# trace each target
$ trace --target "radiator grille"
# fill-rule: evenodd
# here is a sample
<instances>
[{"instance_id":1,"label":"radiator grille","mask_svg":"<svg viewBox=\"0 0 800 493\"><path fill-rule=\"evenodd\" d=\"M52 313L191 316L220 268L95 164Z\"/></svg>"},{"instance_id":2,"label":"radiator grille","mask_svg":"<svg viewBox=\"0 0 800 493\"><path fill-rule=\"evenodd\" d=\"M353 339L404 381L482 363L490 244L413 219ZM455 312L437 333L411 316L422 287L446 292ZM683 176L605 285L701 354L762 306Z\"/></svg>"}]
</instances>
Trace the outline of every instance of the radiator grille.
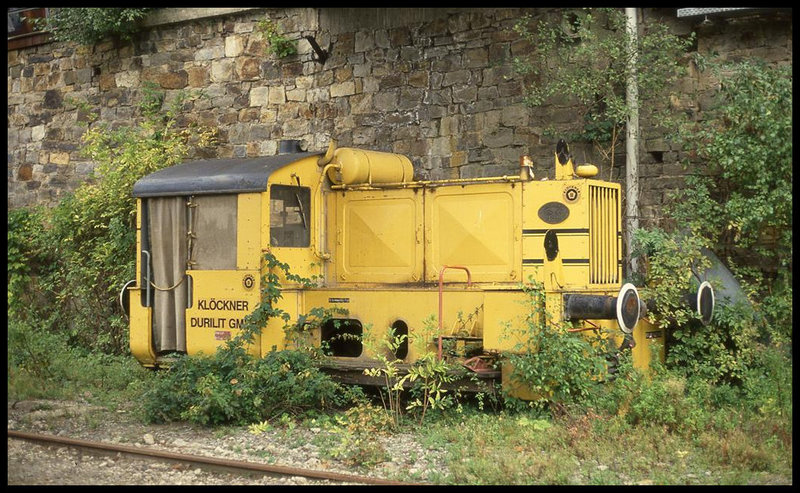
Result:
<instances>
[{"instance_id":1,"label":"radiator grille","mask_svg":"<svg viewBox=\"0 0 800 493\"><path fill-rule=\"evenodd\" d=\"M619 235L620 231L619 216L619 190L615 188L596 186L589 186L590 230L589 236L590 244L590 275L589 284L601 284L618 283L620 278L620 244Z\"/></svg>"}]
</instances>

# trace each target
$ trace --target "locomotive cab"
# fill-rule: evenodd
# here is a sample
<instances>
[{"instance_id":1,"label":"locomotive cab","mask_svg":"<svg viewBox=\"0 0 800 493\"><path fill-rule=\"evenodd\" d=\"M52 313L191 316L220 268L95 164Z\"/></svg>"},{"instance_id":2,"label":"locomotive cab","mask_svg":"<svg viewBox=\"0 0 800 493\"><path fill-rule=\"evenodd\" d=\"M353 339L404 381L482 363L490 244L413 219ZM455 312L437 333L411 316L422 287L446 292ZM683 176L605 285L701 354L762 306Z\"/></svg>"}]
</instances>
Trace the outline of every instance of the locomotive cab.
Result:
<instances>
[{"instance_id":1,"label":"locomotive cab","mask_svg":"<svg viewBox=\"0 0 800 493\"><path fill-rule=\"evenodd\" d=\"M300 274L313 275L308 249L312 231L312 192L318 177L299 170L316 168L317 153L292 153L263 158L197 161L171 167L144 177L135 184L133 194L137 199L137 258L135 286L128 286L131 327L131 349L135 357L145 365L155 366L172 353L213 353L218 346L238 332L245 316L253 311L260 301L261 256L263 251L270 249L297 267ZM255 355L261 355L261 343L275 342L279 339L262 330L249 350ZM307 166L299 166L297 173L280 172L288 164L305 162Z\"/></svg>"}]
</instances>

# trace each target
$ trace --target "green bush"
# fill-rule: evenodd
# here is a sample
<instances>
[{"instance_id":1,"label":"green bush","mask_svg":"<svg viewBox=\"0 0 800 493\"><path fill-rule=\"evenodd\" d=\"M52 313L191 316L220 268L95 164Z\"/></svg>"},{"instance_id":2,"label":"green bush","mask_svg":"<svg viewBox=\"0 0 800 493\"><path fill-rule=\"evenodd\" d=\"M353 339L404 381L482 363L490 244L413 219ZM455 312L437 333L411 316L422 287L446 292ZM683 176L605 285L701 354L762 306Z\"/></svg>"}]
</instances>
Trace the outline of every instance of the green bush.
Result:
<instances>
[{"instance_id":1,"label":"green bush","mask_svg":"<svg viewBox=\"0 0 800 493\"><path fill-rule=\"evenodd\" d=\"M704 379L711 383L725 382L740 385L752 373L777 376L762 366L767 363L758 348L766 346L780 347L791 343L792 323L792 114L792 83L791 66L770 66L760 62L723 63L708 61L698 57L699 66L720 81L714 104L704 110L704 120L697 122L680 122L674 134L683 148L692 150L694 165L686 178L687 186L672 195L666 211L668 218L682 227L682 231L668 231L656 228L636 232L637 253L645 258L647 266L645 296L655 301L655 316L659 324L668 329L667 365L688 377ZM716 252L740 283L747 299L735 303L718 299L712 324L700 327L683 305L682 293L690 292L708 265L699 251L704 247Z\"/></svg>"},{"instance_id":2,"label":"green bush","mask_svg":"<svg viewBox=\"0 0 800 493\"><path fill-rule=\"evenodd\" d=\"M268 52L280 58L291 56L297 54L297 41L288 38L278 32L278 28L275 22L268 18L260 20L257 24L258 31L261 32L268 43Z\"/></svg>"},{"instance_id":3,"label":"green bush","mask_svg":"<svg viewBox=\"0 0 800 493\"><path fill-rule=\"evenodd\" d=\"M52 8L47 18L41 20L39 24L40 28L51 32L55 40L62 41L72 41L82 44L94 44L109 36L117 36L128 41L139 28L138 21L154 9L150 8Z\"/></svg>"},{"instance_id":4,"label":"green bush","mask_svg":"<svg viewBox=\"0 0 800 493\"><path fill-rule=\"evenodd\" d=\"M262 278L261 301L252 313L245 317L241 332L228 341L212 355L183 356L178 358L156 381L143 400L143 408L147 421L154 422L185 420L206 425L259 423L286 414L300 415L307 412L343 406L358 397L358 391L341 386L320 370L318 363L321 353L304 345L292 350L272 351L262 358L255 357L247 352L246 347L271 319L283 320L288 334L305 330L308 324L322 323L330 314L313 310L319 317L300 316L301 323L293 324L288 314L275 306L281 295L278 271L282 269L286 278L307 285L313 281L291 274L288 265L279 261L269 252L263 256L266 274ZM289 337L290 341L303 340L295 334Z\"/></svg>"},{"instance_id":5,"label":"green bush","mask_svg":"<svg viewBox=\"0 0 800 493\"><path fill-rule=\"evenodd\" d=\"M237 424L242 425L274 419L284 414L301 415L309 411L335 408L349 403L354 396L321 371L308 353L289 350L269 352L263 359L223 349L211 356L180 357L168 370L161 374L144 398L145 416L149 422L164 422L185 420L203 425Z\"/></svg>"},{"instance_id":6,"label":"green bush","mask_svg":"<svg viewBox=\"0 0 800 493\"><path fill-rule=\"evenodd\" d=\"M626 87L630 72L628 62L632 55L627 32L625 11L619 8L572 8L568 9L555 9L536 22L531 15L524 16L515 23L513 30L532 45L529 53L513 59L515 69L522 74L526 89L526 103L535 107L550 102L560 105L569 104L575 108L577 118L569 126L569 132L558 130L570 141L592 142L614 166L615 149L622 140L627 119L633 107L626 100ZM638 61L636 74L640 105L646 100L653 111L657 105L666 106L670 87L685 71L680 59L694 41L694 32L687 36L678 36L672 33L668 24L655 19L642 25L634 50ZM545 130L551 135L556 130L551 127ZM663 119L656 117L651 120L657 124Z\"/></svg>"},{"instance_id":7,"label":"green bush","mask_svg":"<svg viewBox=\"0 0 800 493\"><path fill-rule=\"evenodd\" d=\"M704 112L706 116L702 121L683 124L675 134L683 148L693 150L695 161L701 161L686 178L687 187L675 193L668 212L670 216L710 242L712 248L745 283L751 301L768 322L767 329L773 339L785 342L791 339L792 317L792 171L793 167L792 66L771 66L761 62L722 63L701 60L711 75L720 81L714 104Z\"/></svg>"},{"instance_id":8,"label":"green bush","mask_svg":"<svg viewBox=\"0 0 800 493\"><path fill-rule=\"evenodd\" d=\"M8 216L9 264L8 279L9 319L26 320L47 330L65 334L69 345L122 355L128 350L128 329L117 300L121 286L135 275L135 200L130 193L135 181L149 173L183 161L193 146L206 147L214 144L214 130L202 128L176 128L176 121L187 98L196 96L182 92L167 108L163 107L163 94L151 83L145 83L140 108L141 122L135 126L112 129L100 121L94 124L83 134L81 153L96 164L94 176L51 209L38 208L13 210Z\"/></svg>"},{"instance_id":9,"label":"green bush","mask_svg":"<svg viewBox=\"0 0 800 493\"><path fill-rule=\"evenodd\" d=\"M9 210L7 218L8 229L7 236L8 262L7 267L7 297L9 321L35 320L47 316L43 307L52 302L52 296L49 300L45 295L48 276L53 272L54 261L52 257L55 252L45 224L47 211L40 207Z\"/></svg>"},{"instance_id":10,"label":"green bush","mask_svg":"<svg viewBox=\"0 0 800 493\"><path fill-rule=\"evenodd\" d=\"M591 395L592 390L605 376L608 369L609 341L598 333L590 338L578 333L568 332L569 325L553 323L551 316L545 307L545 292L541 283L532 280L525 288L531 310L526 327L508 329L508 336L517 335L525 342L517 345L513 351L507 352L502 355L514 367L508 378L530 390L538 398L531 403L536 406L568 405L581 402ZM514 406L514 399L508 399L508 403Z\"/></svg>"},{"instance_id":11,"label":"green bush","mask_svg":"<svg viewBox=\"0 0 800 493\"><path fill-rule=\"evenodd\" d=\"M71 347L68 343L66 334L49 330L46 323L38 325L33 321L23 322L8 320L8 397L15 400L36 399L66 399L80 397L102 405L116 405L120 400L123 404L137 399L135 388L146 384L148 372L130 357L92 352L79 348Z\"/></svg>"}]
</instances>

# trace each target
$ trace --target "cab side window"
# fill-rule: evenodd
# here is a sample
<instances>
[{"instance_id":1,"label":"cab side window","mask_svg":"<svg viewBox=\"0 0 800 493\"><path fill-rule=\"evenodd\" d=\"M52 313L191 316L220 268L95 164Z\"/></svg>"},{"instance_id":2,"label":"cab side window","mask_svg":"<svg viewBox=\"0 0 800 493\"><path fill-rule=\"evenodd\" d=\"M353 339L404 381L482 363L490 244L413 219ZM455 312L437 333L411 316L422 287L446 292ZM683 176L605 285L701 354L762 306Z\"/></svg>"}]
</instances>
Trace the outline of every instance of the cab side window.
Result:
<instances>
[{"instance_id":1,"label":"cab side window","mask_svg":"<svg viewBox=\"0 0 800 493\"><path fill-rule=\"evenodd\" d=\"M283 185L271 185L270 192L270 244L274 247L308 247L310 243L310 188L306 187Z\"/></svg>"}]
</instances>

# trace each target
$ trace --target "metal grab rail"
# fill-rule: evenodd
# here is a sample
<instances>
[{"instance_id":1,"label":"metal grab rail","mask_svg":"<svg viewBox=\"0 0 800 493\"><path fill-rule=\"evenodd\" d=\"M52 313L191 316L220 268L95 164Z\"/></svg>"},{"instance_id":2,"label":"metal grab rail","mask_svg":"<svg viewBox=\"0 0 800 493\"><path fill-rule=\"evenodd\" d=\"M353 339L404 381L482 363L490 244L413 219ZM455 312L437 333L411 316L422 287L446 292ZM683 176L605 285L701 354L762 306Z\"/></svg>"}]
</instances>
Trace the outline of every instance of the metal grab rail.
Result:
<instances>
[{"instance_id":1,"label":"metal grab rail","mask_svg":"<svg viewBox=\"0 0 800 493\"><path fill-rule=\"evenodd\" d=\"M442 337L443 323L442 319L443 305L443 278L444 272L448 269L457 269L464 270L467 274L467 288L471 287L471 275L469 269L464 266L451 266L445 265L440 269L439 278L439 286L438 290L439 298L438 327L438 345L437 360L442 360Z\"/></svg>"}]
</instances>

